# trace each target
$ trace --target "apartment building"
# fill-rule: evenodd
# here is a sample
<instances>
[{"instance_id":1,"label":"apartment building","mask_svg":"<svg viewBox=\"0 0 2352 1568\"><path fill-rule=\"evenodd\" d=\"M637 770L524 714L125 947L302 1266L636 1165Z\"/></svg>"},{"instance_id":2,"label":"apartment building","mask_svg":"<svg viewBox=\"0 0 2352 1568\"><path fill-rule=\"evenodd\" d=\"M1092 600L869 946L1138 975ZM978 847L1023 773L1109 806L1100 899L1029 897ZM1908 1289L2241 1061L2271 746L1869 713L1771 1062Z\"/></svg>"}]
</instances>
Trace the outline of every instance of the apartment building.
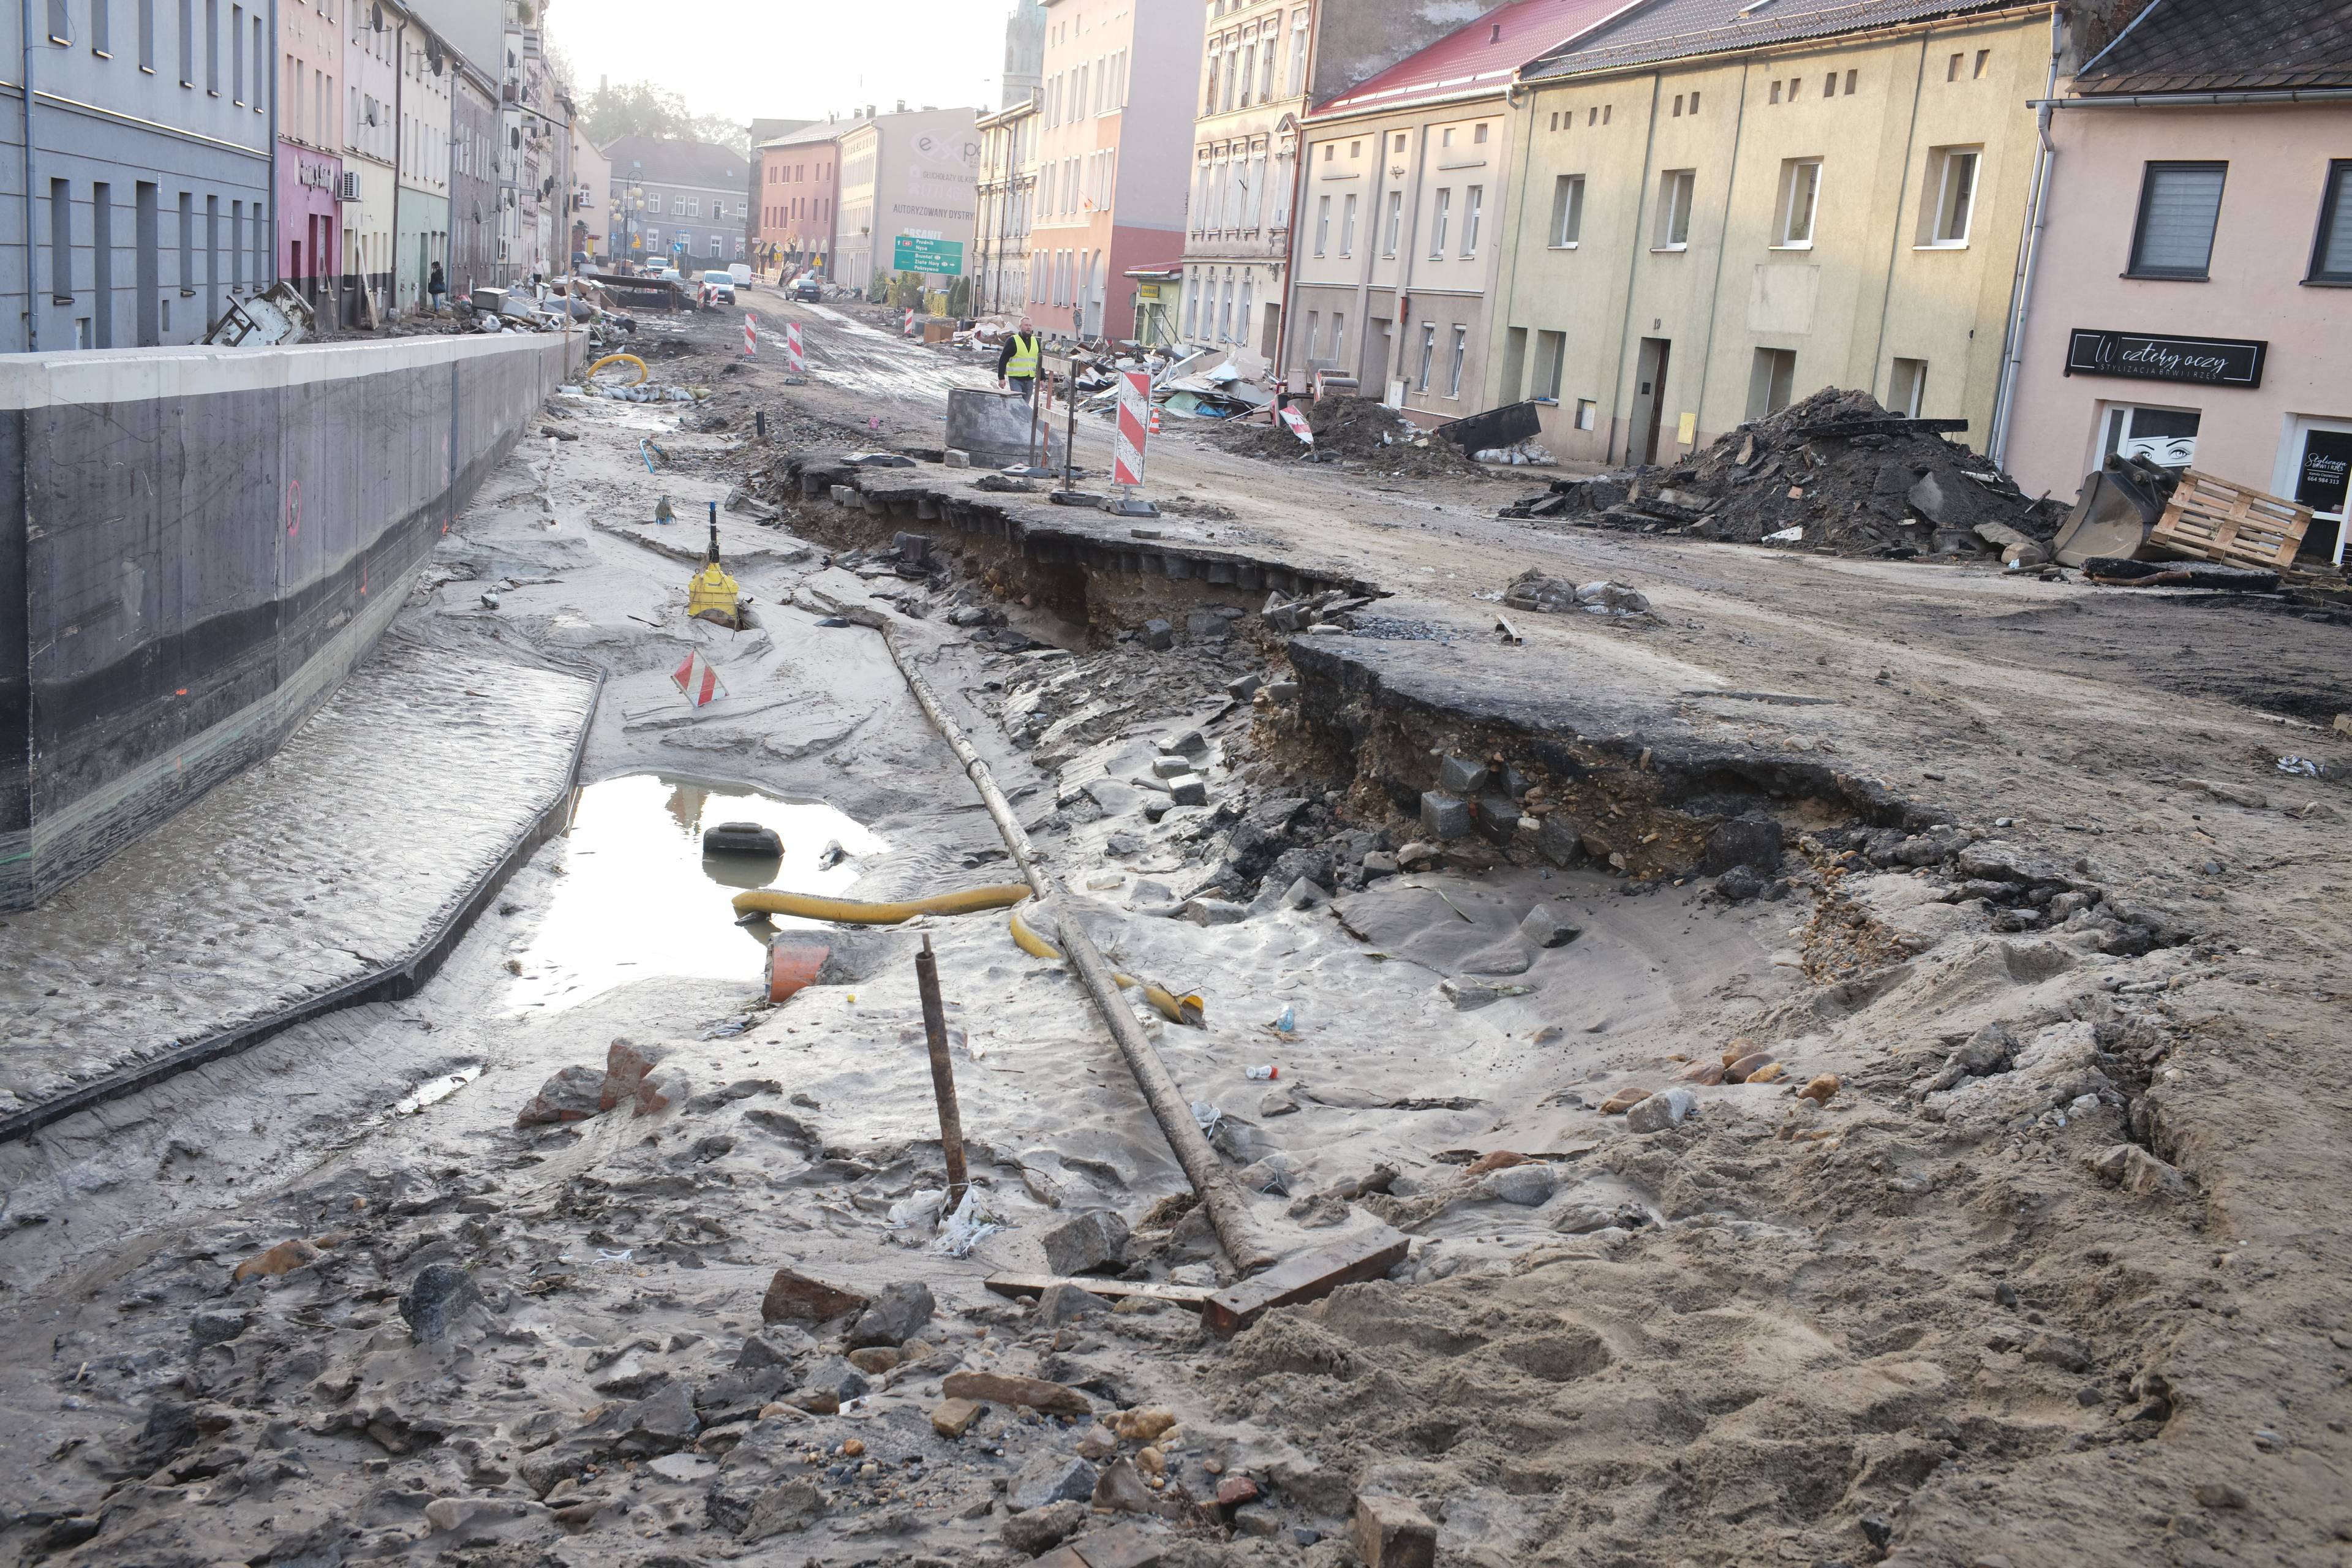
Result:
<instances>
[{"instance_id":1,"label":"apartment building","mask_svg":"<svg viewBox=\"0 0 2352 1568\"><path fill-rule=\"evenodd\" d=\"M16 303L0 313L0 351L184 343L199 340L230 299L268 286L275 262L268 217L273 173L269 115L276 49L264 8L214 0L142 9L35 0L0 11L0 175L9 213L0 220L0 285Z\"/></svg>"},{"instance_id":2,"label":"apartment building","mask_svg":"<svg viewBox=\"0 0 2352 1568\"><path fill-rule=\"evenodd\" d=\"M327 321L340 320L342 292L343 111L341 87L344 75L341 12L361 0L278 0L277 267L278 274L302 291ZM219 91L216 44L207 42L207 91ZM202 0L215 9L217 0Z\"/></svg>"},{"instance_id":3,"label":"apartment building","mask_svg":"<svg viewBox=\"0 0 2352 1568\"><path fill-rule=\"evenodd\" d=\"M454 58L445 41L419 24L402 31L398 39L400 73L397 115L401 135L398 207L394 251L394 293L399 309L411 311L426 306L431 267L438 261L446 267L451 230L450 198L455 77Z\"/></svg>"},{"instance_id":4,"label":"apartment building","mask_svg":"<svg viewBox=\"0 0 2352 1568\"><path fill-rule=\"evenodd\" d=\"M1667 0L1638 10L1527 67L1513 134L1522 149L1505 217L1515 241L1499 289L1492 368L1480 405L1534 398L1541 407L1543 444L1563 458L1667 463L1824 385L1864 387L1906 414L1967 418L1976 445L1990 429L2037 142L2032 100L2045 94L2054 66L2051 7L1856 0Z\"/></svg>"},{"instance_id":5,"label":"apartment building","mask_svg":"<svg viewBox=\"0 0 2352 1568\"><path fill-rule=\"evenodd\" d=\"M498 142L500 132L498 82L470 58L458 59L452 88L450 209L450 258L447 274L453 298L478 286L499 287L510 280L511 268L499 260Z\"/></svg>"},{"instance_id":6,"label":"apartment building","mask_svg":"<svg viewBox=\"0 0 2352 1568\"><path fill-rule=\"evenodd\" d=\"M599 269L609 258L606 219L610 203L611 166L609 159L589 139L585 129L575 122L572 134L572 196L568 246L580 268Z\"/></svg>"},{"instance_id":7,"label":"apartment building","mask_svg":"<svg viewBox=\"0 0 2352 1568\"><path fill-rule=\"evenodd\" d=\"M620 218L614 233L614 250L647 268L671 264L690 276L714 261L725 266L748 257L750 226L745 154L720 144L637 136L618 137L603 151L611 169L610 193Z\"/></svg>"},{"instance_id":8,"label":"apartment building","mask_svg":"<svg viewBox=\"0 0 2352 1568\"><path fill-rule=\"evenodd\" d=\"M973 233L980 152L979 110L970 108L907 110L902 102L896 112L878 113L871 107L842 129L838 139L839 217L835 229L836 280L855 285L868 283L875 273L916 269L941 281L963 274Z\"/></svg>"},{"instance_id":9,"label":"apartment building","mask_svg":"<svg viewBox=\"0 0 2352 1568\"><path fill-rule=\"evenodd\" d=\"M1503 211L1516 154L1511 136L1514 77L1519 64L1590 32L1622 7L1626 0L1514 0L1316 106L1304 123L1299 203L1291 240L1293 283L1284 363L1294 383L1318 370L1347 376L1424 425L1443 422L1484 409L1493 291L1511 240Z\"/></svg>"},{"instance_id":10,"label":"apartment building","mask_svg":"<svg viewBox=\"0 0 2352 1568\"><path fill-rule=\"evenodd\" d=\"M394 306L394 238L396 220L395 181L401 132L394 117L399 92L398 57L401 38L412 18L395 3L344 7L343 58L346 76L342 157L346 182L355 188L355 199L343 203L345 310L350 321L387 314Z\"/></svg>"},{"instance_id":11,"label":"apartment building","mask_svg":"<svg viewBox=\"0 0 2352 1568\"><path fill-rule=\"evenodd\" d=\"M759 182L753 236L754 266L763 272L791 272L812 267L831 279L839 203L839 123L814 122L755 146Z\"/></svg>"},{"instance_id":12,"label":"apartment building","mask_svg":"<svg viewBox=\"0 0 2352 1568\"><path fill-rule=\"evenodd\" d=\"M1331 97L1442 37L1460 23L1462 7L1432 5L1425 0L1209 0L1181 276L1181 334L1190 341L1253 345L1271 360L1278 354L1301 123L1312 100Z\"/></svg>"},{"instance_id":13,"label":"apartment building","mask_svg":"<svg viewBox=\"0 0 2352 1568\"><path fill-rule=\"evenodd\" d=\"M2202 471L2302 501L2315 513L2300 558L2305 565L2343 561L2348 476L2352 476L2352 369L2342 353L2352 279L2352 38L2342 16L2288 0L2245 0L2227 9L2160 0L2074 76L2050 118L2052 198L2032 268L2013 411L2000 423L1998 449L2022 487L2064 494L2116 452Z\"/></svg>"},{"instance_id":14,"label":"apartment building","mask_svg":"<svg viewBox=\"0 0 2352 1568\"><path fill-rule=\"evenodd\" d=\"M988 313L1020 310L1028 298L1030 233L1038 169L1037 135L1042 115L1034 100L1024 100L995 114L982 117L978 123L981 143L975 229L974 309Z\"/></svg>"},{"instance_id":15,"label":"apartment building","mask_svg":"<svg viewBox=\"0 0 2352 1568\"><path fill-rule=\"evenodd\" d=\"M1038 180L1033 216L1030 306L1050 330L1124 336L1134 330L1137 285L1128 275L1136 269L1171 268L1182 253L1198 80L1208 13L1202 0L1047 0Z\"/></svg>"}]
</instances>

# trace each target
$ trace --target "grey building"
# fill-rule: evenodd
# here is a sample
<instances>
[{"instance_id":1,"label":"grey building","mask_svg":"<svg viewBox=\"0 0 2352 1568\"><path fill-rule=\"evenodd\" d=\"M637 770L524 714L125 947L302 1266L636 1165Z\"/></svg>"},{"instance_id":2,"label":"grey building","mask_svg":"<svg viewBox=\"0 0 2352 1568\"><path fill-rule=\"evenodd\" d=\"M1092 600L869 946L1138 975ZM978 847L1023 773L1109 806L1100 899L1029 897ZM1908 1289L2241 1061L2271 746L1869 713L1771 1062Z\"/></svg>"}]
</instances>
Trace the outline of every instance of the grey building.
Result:
<instances>
[{"instance_id":1,"label":"grey building","mask_svg":"<svg viewBox=\"0 0 2352 1568\"><path fill-rule=\"evenodd\" d=\"M12 300L0 331L0 351L187 343L200 340L231 299L266 288L273 277L271 97L278 56L267 6L214 0L174 6L110 0L24 0L0 16L0 113L8 144L0 163L0 283Z\"/></svg>"},{"instance_id":2,"label":"grey building","mask_svg":"<svg viewBox=\"0 0 2352 1568\"><path fill-rule=\"evenodd\" d=\"M450 257L446 275L453 297L464 297L474 286L503 287L511 281L511 266L500 258L499 237L499 182L497 144L500 131L497 80L468 58L457 63L452 96L450 204Z\"/></svg>"},{"instance_id":3,"label":"grey building","mask_svg":"<svg viewBox=\"0 0 2352 1568\"><path fill-rule=\"evenodd\" d=\"M614 252L647 268L667 262L690 274L714 262L725 265L748 258L750 202L746 154L713 143L631 136L617 139L604 150L612 168L612 196L623 205L613 237Z\"/></svg>"}]
</instances>

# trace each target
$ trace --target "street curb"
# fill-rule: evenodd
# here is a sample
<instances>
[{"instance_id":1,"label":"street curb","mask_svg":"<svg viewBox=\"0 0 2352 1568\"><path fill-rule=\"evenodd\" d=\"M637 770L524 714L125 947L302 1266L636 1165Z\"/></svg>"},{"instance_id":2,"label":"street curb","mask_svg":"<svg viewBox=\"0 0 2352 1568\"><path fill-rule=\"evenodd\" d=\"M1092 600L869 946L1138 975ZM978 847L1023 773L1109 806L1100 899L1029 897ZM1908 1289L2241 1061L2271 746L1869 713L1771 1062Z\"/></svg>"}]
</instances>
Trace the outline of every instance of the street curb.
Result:
<instances>
[{"instance_id":1,"label":"street curb","mask_svg":"<svg viewBox=\"0 0 2352 1568\"><path fill-rule=\"evenodd\" d=\"M63 1119L144 1089L181 1073L239 1053L290 1027L343 1008L412 996L428 982L505 884L564 825L578 784L581 766L606 677L601 667L549 659L593 681L562 782L509 843L504 854L482 872L463 902L401 957L312 997L172 1049L157 1057L75 1087L65 1094L0 1119L0 1144L19 1141Z\"/></svg>"}]
</instances>

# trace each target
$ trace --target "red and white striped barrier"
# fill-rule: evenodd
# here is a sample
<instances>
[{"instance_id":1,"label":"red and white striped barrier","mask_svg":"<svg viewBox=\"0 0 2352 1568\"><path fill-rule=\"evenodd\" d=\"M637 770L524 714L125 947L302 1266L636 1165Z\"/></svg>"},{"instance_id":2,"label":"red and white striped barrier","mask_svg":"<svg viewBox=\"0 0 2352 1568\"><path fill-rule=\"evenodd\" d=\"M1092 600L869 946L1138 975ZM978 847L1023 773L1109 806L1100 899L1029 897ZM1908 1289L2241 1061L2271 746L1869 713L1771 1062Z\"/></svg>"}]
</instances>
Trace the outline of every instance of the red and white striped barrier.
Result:
<instances>
[{"instance_id":1,"label":"red and white striped barrier","mask_svg":"<svg viewBox=\"0 0 2352 1568\"><path fill-rule=\"evenodd\" d=\"M698 651L691 653L672 673L671 678L691 706L698 709L728 695L714 669Z\"/></svg>"},{"instance_id":2,"label":"red and white striped barrier","mask_svg":"<svg viewBox=\"0 0 2352 1568\"><path fill-rule=\"evenodd\" d=\"M1295 405L1285 405L1280 412L1281 420L1303 443L1311 447L1316 443L1309 423Z\"/></svg>"},{"instance_id":3,"label":"red and white striped barrier","mask_svg":"<svg viewBox=\"0 0 2352 1568\"><path fill-rule=\"evenodd\" d=\"M904 334L910 336L915 335L917 312L911 309L908 309L905 313Z\"/></svg>"},{"instance_id":4,"label":"red and white striped barrier","mask_svg":"<svg viewBox=\"0 0 2352 1568\"><path fill-rule=\"evenodd\" d=\"M787 370L792 374L804 375L808 371L801 322L788 322L786 329L785 347Z\"/></svg>"},{"instance_id":5,"label":"red and white striped barrier","mask_svg":"<svg viewBox=\"0 0 2352 1568\"><path fill-rule=\"evenodd\" d=\"M746 311L744 321L744 352L747 357L755 357L758 350L758 338L755 315Z\"/></svg>"},{"instance_id":6,"label":"red and white striped barrier","mask_svg":"<svg viewBox=\"0 0 2352 1568\"><path fill-rule=\"evenodd\" d=\"M1150 434L1156 435L1162 432L1162 415L1160 406L1155 404L1150 408L1149 426Z\"/></svg>"},{"instance_id":7,"label":"red and white striped barrier","mask_svg":"<svg viewBox=\"0 0 2352 1568\"><path fill-rule=\"evenodd\" d=\"M1150 384L1149 373L1140 370L1119 372L1117 426L1114 444L1113 483L1128 487L1139 487L1144 481L1146 447L1154 412L1150 400Z\"/></svg>"}]
</instances>

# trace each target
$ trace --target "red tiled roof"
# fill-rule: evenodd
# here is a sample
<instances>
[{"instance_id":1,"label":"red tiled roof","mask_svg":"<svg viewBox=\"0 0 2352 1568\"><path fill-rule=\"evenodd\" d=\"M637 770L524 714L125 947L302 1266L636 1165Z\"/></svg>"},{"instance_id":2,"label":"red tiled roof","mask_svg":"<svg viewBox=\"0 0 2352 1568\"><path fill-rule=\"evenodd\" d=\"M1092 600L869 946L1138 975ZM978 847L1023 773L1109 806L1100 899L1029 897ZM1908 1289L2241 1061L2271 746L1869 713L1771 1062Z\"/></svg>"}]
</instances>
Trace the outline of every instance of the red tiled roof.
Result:
<instances>
[{"instance_id":1,"label":"red tiled roof","mask_svg":"<svg viewBox=\"0 0 2352 1568\"><path fill-rule=\"evenodd\" d=\"M1486 89L1500 92L1509 86L1519 66L1579 37L1642 0L1511 0L1415 54L1314 107L1312 112L1318 115L1401 105Z\"/></svg>"}]
</instances>

